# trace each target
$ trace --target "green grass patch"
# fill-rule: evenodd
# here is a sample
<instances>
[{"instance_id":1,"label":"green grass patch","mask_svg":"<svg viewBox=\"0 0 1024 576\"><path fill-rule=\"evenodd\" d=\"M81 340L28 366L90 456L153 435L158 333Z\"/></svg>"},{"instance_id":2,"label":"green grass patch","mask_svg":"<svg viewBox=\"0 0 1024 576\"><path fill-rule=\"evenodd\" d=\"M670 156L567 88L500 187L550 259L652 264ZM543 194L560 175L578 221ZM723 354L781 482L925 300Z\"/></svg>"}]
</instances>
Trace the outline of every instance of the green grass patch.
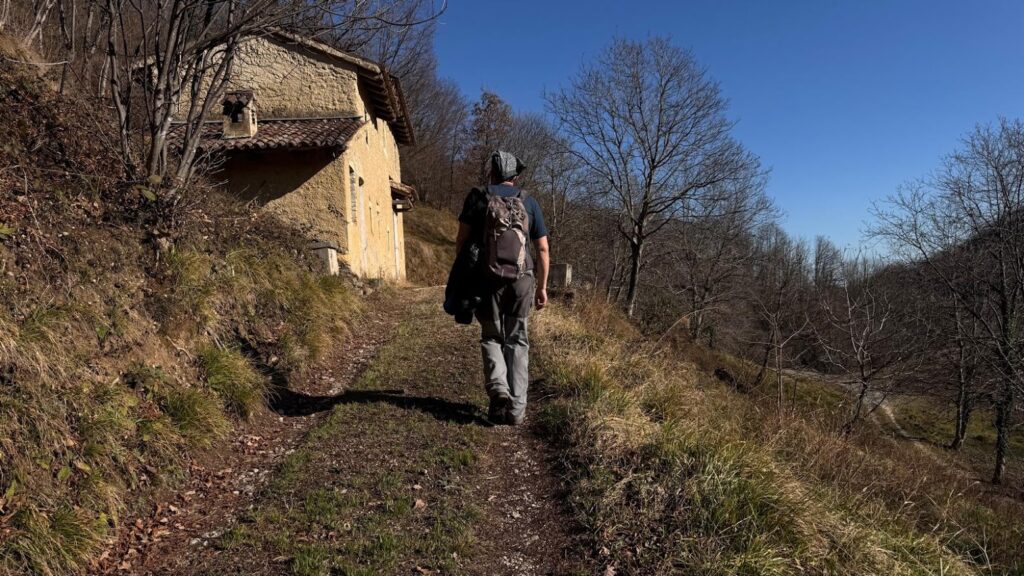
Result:
<instances>
[{"instance_id":1,"label":"green grass patch","mask_svg":"<svg viewBox=\"0 0 1024 576\"><path fill-rule=\"evenodd\" d=\"M163 396L161 406L170 420L182 435L196 445L207 446L213 441L223 437L231 430L231 426L218 399L200 390L192 388L170 390Z\"/></svg>"},{"instance_id":2,"label":"green grass patch","mask_svg":"<svg viewBox=\"0 0 1024 576\"><path fill-rule=\"evenodd\" d=\"M242 353L234 349L224 349L213 346L208 346L200 351L200 358L207 382L220 396L229 410L237 416L246 419L250 418L259 407L265 404L269 391L269 382L267 377L259 372Z\"/></svg>"}]
</instances>

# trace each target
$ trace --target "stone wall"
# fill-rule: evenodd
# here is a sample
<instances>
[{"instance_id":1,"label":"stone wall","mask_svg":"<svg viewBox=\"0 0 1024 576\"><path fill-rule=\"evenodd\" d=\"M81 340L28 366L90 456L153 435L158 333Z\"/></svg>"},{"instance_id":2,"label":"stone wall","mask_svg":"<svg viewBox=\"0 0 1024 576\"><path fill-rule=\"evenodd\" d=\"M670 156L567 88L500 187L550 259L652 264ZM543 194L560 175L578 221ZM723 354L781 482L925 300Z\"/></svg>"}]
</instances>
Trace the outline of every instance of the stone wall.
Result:
<instances>
[{"instance_id":1,"label":"stone wall","mask_svg":"<svg viewBox=\"0 0 1024 576\"><path fill-rule=\"evenodd\" d=\"M350 142L342 160L350 177L346 179L346 210L349 214L347 248L342 257L351 270L361 276L404 280L406 268L402 214L393 213L389 178L399 182L401 178L397 145L387 123L379 119L368 123L360 129Z\"/></svg>"},{"instance_id":2,"label":"stone wall","mask_svg":"<svg viewBox=\"0 0 1024 576\"><path fill-rule=\"evenodd\" d=\"M253 201L273 211L283 219L298 228L311 240L333 244L342 252L347 248L348 238L345 197L346 167L332 150L246 152L231 154L226 158L222 167L215 177L223 181L226 189L244 201Z\"/></svg>"},{"instance_id":3,"label":"stone wall","mask_svg":"<svg viewBox=\"0 0 1024 576\"><path fill-rule=\"evenodd\" d=\"M228 91L250 89L255 91L257 118L348 117L362 117L368 112L360 92L357 72L354 65L328 57L299 45L287 44L275 38L256 37L246 40L239 47L234 63ZM188 98L182 97L178 117L183 117L189 105ZM210 117L220 119L222 109L217 105L211 108Z\"/></svg>"}]
</instances>

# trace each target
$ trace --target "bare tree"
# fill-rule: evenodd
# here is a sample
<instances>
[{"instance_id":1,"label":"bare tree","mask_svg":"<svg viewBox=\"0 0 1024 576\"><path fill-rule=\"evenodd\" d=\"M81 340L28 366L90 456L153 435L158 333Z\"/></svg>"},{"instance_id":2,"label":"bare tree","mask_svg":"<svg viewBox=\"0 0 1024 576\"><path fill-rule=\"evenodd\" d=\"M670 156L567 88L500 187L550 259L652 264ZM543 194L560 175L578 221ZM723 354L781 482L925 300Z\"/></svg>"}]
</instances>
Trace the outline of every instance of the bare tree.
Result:
<instances>
[{"instance_id":1,"label":"bare tree","mask_svg":"<svg viewBox=\"0 0 1024 576\"><path fill-rule=\"evenodd\" d=\"M487 160L492 152L508 144L513 130L514 116L511 106L495 93L484 90L479 100L472 109L470 132L471 143L466 152L466 170L475 184L486 183L489 169ZM516 153L522 154L521 150Z\"/></svg>"},{"instance_id":2,"label":"bare tree","mask_svg":"<svg viewBox=\"0 0 1024 576\"><path fill-rule=\"evenodd\" d=\"M542 204L546 222L553 243L552 248L556 257L561 258L562 245L571 244L582 236L582 229L587 226L586 213L578 208L587 203L592 192L586 172L568 150L568 143L556 135L550 134L544 156L539 159L531 173L533 189Z\"/></svg>"},{"instance_id":3,"label":"bare tree","mask_svg":"<svg viewBox=\"0 0 1024 576\"><path fill-rule=\"evenodd\" d=\"M756 387L764 383L770 362L774 356L780 410L784 406L785 396L783 366L786 361L786 349L793 340L804 333L808 325L807 314L807 269L808 251L805 243L794 241L777 225L769 224L762 228L757 237L756 256L752 263L751 281L747 285L747 297L761 325L760 329L763 339L752 343L762 349L758 372L752 385Z\"/></svg>"},{"instance_id":4,"label":"bare tree","mask_svg":"<svg viewBox=\"0 0 1024 576\"><path fill-rule=\"evenodd\" d=\"M711 347L715 346L716 326L715 318L723 317L726 308L736 307L744 295L744 281L758 252L754 235L775 217L776 211L764 191L764 179L753 173L750 178L716 184L705 194L693 197L676 224L667 225L654 253L660 264L653 272L660 288L680 302L693 341L705 341Z\"/></svg>"},{"instance_id":5,"label":"bare tree","mask_svg":"<svg viewBox=\"0 0 1024 576\"><path fill-rule=\"evenodd\" d=\"M23 40L25 45L30 45L38 41L41 37L48 20L58 0L33 0L33 4L31 14L31 22Z\"/></svg>"},{"instance_id":6,"label":"bare tree","mask_svg":"<svg viewBox=\"0 0 1024 576\"><path fill-rule=\"evenodd\" d=\"M456 209L460 194L465 192L461 165L468 139L468 122L470 115L470 106L455 83L449 80L433 78L420 83L419 91L408 93L414 128L417 138L415 144L402 150L403 177L416 186L423 201L441 207Z\"/></svg>"},{"instance_id":7,"label":"bare tree","mask_svg":"<svg viewBox=\"0 0 1024 576\"><path fill-rule=\"evenodd\" d=\"M972 337L983 348L989 365L1000 381L993 395L997 436L992 482L1001 483L1004 473L1017 397L1024 388L1024 237L1024 122L1002 118L996 126L980 126L962 140L960 149L947 157L938 171L930 177L907 186L887 204L876 210L879 222L874 232L890 241L894 249L909 261L917 263L957 298L962 311L978 323L978 334Z\"/></svg>"},{"instance_id":8,"label":"bare tree","mask_svg":"<svg viewBox=\"0 0 1024 576\"><path fill-rule=\"evenodd\" d=\"M978 346L979 326L978 321L965 312L965 307L957 294L953 293L948 296L952 302L953 312L951 316L952 324L953 346L948 363L954 376L956 414L955 419L954 434L949 446L953 450L961 449L965 440L973 410L978 398L978 384L981 377L982 360Z\"/></svg>"},{"instance_id":9,"label":"bare tree","mask_svg":"<svg viewBox=\"0 0 1024 576\"><path fill-rule=\"evenodd\" d=\"M830 240L822 235L815 238L813 272L813 281L816 288L825 289L838 285L842 267L844 262L844 257L841 250Z\"/></svg>"},{"instance_id":10,"label":"bare tree","mask_svg":"<svg viewBox=\"0 0 1024 576\"><path fill-rule=\"evenodd\" d=\"M817 289L822 315L814 330L815 339L828 364L845 378L850 378L848 385L855 396L854 410L845 428L851 430L865 414L869 414L880 407L906 376L914 372L911 361L916 358L914 341L919 342L923 336L908 326L906 311L897 306L889 296L895 287L886 285L885 276L888 271L879 264L859 255L844 262L833 285L819 284Z\"/></svg>"},{"instance_id":11,"label":"bare tree","mask_svg":"<svg viewBox=\"0 0 1024 576\"><path fill-rule=\"evenodd\" d=\"M686 206L684 201L716 184L745 175L756 160L729 136L732 125L725 117L726 102L717 86L690 53L676 47L664 38L653 38L643 43L616 39L593 63L583 66L568 88L547 95L548 107L579 158L599 181L606 196L620 212L619 231L629 246L628 288L625 305L628 316L634 314L648 239L668 223Z\"/></svg>"}]
</instances>

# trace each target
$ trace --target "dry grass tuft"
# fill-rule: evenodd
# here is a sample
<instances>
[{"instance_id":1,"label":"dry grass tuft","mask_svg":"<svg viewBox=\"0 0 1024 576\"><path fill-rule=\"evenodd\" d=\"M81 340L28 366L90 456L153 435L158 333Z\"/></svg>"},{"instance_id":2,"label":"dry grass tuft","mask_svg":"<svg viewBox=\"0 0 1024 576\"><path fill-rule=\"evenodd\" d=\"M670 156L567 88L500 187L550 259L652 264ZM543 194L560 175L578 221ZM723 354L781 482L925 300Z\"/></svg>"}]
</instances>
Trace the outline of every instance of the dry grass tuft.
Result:
<instances>
[{"instance_id":1,"label":"dry grass tuft","mask_svg":"<svg viewBox=\"0 0 1024 576\"><path fill-rule=\"evenodd\" d=\"M232 413L240 418L249 419L259 407L265 403L269 392L269 383L267 377L257 371L242 353L234 349L223 349L212 346L208 346L200 351L200 358L208 385L217 392L221 399Z\"/></svg>"}]
</instances>

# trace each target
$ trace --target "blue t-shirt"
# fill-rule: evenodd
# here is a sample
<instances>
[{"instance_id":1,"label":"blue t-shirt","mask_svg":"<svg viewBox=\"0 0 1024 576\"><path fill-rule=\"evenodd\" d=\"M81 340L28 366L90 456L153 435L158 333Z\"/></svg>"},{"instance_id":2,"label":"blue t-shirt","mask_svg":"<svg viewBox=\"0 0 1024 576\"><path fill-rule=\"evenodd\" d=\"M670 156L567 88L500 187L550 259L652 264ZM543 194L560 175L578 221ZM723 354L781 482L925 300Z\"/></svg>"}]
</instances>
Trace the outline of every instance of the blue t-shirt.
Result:
<instances>
[{"instance_id":1,"label":"blue t-shirt","mask_svg":"<svg viewBox=\"0 0 1024 576\"><path fill-rule=\"evenodd\" d=\"M459 217L459 221L471 227L473 237L477 239L483 234L484 221L487 201L485 195L472 191L466 197L462 211ZM548 231L546 227L540 205L534 197L527 194L523 203L528 216L530 240L536 240L548 236ZM487 192L503 197L510 197L520 193L520 189L514 186L502 185L490 185Z\"/></svg>"}]
</instances>

